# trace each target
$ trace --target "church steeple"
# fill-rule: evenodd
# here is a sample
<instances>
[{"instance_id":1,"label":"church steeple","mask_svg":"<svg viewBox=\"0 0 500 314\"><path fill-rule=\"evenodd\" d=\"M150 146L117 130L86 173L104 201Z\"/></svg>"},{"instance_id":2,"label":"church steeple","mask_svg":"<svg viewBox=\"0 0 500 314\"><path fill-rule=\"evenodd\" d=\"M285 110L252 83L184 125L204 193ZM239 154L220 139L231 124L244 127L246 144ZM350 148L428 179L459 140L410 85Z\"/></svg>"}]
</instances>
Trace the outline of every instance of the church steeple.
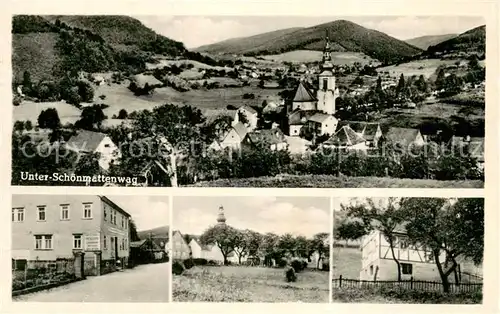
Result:
<instances>
[{"instance_id":1,"label":"church steeple","mask_svg":"<svg viewBox=\"0 0 500 314\"><path fill-rule=\"evenodd\" d=\"M330 45L329 38L328 30L326 30L325 42L325 46L323 52L323 60L322 69L325 70L329 70L333 69L333 66L331 58L331 49Z\"/></svg>"},{"instance_id":2,"label":"church steeple","mask_svg":"<svg viewBox=\"0 0 500 314\"><path fill-rule=\"evenodd\" d=\"M219 208L219 213L217 219L218 226L219 225L225 225L226 219L224 213L224 209L222 205Z\"/></svg>"}]
</instances>

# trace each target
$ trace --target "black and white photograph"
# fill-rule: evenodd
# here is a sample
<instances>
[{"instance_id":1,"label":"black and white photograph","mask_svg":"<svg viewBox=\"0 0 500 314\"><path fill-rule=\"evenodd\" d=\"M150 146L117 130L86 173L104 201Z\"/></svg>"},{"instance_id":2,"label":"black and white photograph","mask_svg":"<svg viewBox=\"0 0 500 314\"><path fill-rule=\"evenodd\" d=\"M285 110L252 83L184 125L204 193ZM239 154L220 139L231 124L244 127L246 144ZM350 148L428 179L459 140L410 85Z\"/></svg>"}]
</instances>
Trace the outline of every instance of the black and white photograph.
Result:
<instances>
[{"instance_id":1,"label":"black and white photograph","mask_svg":"<svg viewBox=\"0 0 500 314\"><path fill-rule=\"evenodd\" d=\"M169 258L169 198L162 196L113 196L91 195L19 195L12 195L12 245L11 249L12 269L12 301L20 302L168 302L170 294L169 290L171 277Z\"/></svg>"},{"instance_id":2,"label":"black and white photograph","mask_svg":"<svg viewBox=\"0 0 500 314\"><path fill-rule=\"evenodd\" d=\"M12 20L12 185L195 187L381 188L484 188L486 21L480 16L264 16L144 15L140 16L96 15L13 15Z\"/></svg>"},{"instance_id":3,"label":"black and white photograph","mask_svg":"<svg viewBox=\"0 0 500 314\"><path fill-rule=\"evenodd\" d=\"M331 219L330 199L322 197L239 197L235 196L215 197L173 197L172 261L172 302L280 302L328 303L329 299L329 259L330 255Z\"/></svg>"},{"instance_id":4,"label":"black and white photograph","mask_svg":"<svg viewBox=\"0 0 500 314\"><path fill-rule=\"evenodd\" d=\"M483 302L484 209L484 198L421 198L411 197L405 198L339 198L334 207L334 239L332 259L332 302L387 303L479 304Z\"/></svg>"}]
</instances>

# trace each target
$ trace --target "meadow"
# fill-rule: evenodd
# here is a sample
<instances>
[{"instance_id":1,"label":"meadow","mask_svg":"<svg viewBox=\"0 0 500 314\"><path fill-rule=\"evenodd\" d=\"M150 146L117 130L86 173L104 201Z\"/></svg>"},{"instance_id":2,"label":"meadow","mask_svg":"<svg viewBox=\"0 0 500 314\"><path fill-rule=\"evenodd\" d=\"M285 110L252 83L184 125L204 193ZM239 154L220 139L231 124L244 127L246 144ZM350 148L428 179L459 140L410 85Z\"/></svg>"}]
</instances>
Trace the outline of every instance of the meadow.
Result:
<instances>
[{"instance_id":1,"label":"meadow","mask_svg":"<svg viewBox=\"0 0 500 314\"><path fill-rule=\"evenodd\" d=\"M424 77L428 78L435 73L438 67L442 65L453 65L457 60L426 59L422 60L417 60L397 65L392 65L384 67L378 68L377 72L381 73L388 72L390 76L394 77L398 77L403 73L405 77L415 75L417 76L424 75Z\"/></svg>"},{"instance_id":2,"label":"meadow","mask_svg":"<svg viewBox=\"0 0 500 314\"><path fill-rule=\"evenodd\" d=\"M315 62L322 59L322 51L302 50L296 50L274 55L260 56L264 59L279 62L306 63ZM362 64L367 64L371 62L376 63L379 62L375 60L361 52L332 52L331 54L333 63L339 65L354 64L352 63L358 62Z\"/></svg>"},{"instance_id":3,"label":"meadow","mask_svg":"<svg viewBox=\"0 0 500 314\"><path fill-rule=\"evenodd\" d=\"M333 247L332 272L333 278L338 278L341 274L343 278L352 279L359 279L359 274L361 270L361 261L362 257L360 248L342 247Z\"/></svg>"},{"instance_id":4,"label":"meadow","mask_svg":"<svg viewBox=\"0 0 500 314\"><path fill-rule=\"evenodd\" d=\"M405 179L381 177L352 177L328 175L280 175L273 177L269 176L265 177L240 178L230 179L221 179L210 181L203 181L192 185L198 187L275 187L298 188L390 188L483 188L484 182L478 180L460 181L445 181L422 179Z\"/></svg>"},{"instance_id":5,"label":"meadow","mask_svg":"<svg viewBox=\"0 0 500 314\"><path fill-rule=\"evenodd\" d=\"M257 267L231 266L196 266L177 276L173 276L172 288L174 301L181 302L305 302L310 303L329 302L329 273L324 271L306 270L298 273L296 282L288 283L284 280L284 269Z\"/></svg>"}]
</instances>

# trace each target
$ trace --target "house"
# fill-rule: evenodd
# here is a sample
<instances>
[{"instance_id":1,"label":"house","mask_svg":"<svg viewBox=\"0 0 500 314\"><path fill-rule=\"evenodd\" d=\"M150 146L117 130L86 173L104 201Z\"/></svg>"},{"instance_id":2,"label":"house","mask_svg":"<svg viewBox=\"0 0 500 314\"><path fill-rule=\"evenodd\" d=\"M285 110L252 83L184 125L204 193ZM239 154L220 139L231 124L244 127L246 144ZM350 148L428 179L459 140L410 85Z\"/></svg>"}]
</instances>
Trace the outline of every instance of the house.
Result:
<instances>
[{"instance_id":1,"label":"house","mask_svg":"<svg viewBox=\"0 0 500 314\"><path fill-rule=\"evenodd\" d=\"M253 108L249 106L244 105L238 109L234 117L233 124L232 122L233 126L239 123L243 123L248 130L251 131L255 130L257 128L258 116L258 112ZM244 116L247 121L241 121L240 116Z\"/></svg>"},{"instance_id":2,"label":"house","mask_svg":"<svg viewBox=\"0 0 500 314\"><path fill-rule=\"evenodd\" d=\"M77 261L77 257L84 260L83 266L85 275L100 275L114 270L118 263L124 266L128 265L130 253L130 228L129 222L132 216L105 196L83 195L12 195L12 245L11 256L14 261L24 261L28 268L49 267L56 265L59 260L73 260Z\"/></svg>"},{"instance_id":3,"label":"house","mask_svg":"<svg viewBox=\"0 0 500 314\"><path fill-rule=\"evenodd\" d=\"M300 136L302 128L306 125L309 118L315 115L316 113L315 111L311 111L295 110L293 113L288 116L289 131L289 135L292 136Z\"/></svg>"},{"instance_id":4,"label":"house","mask_svg":"<svg viewBox=\"0 0 500 314\"><path fill-rule=\"evenodd\" d=\"M424 146L425 142L420 130L416 129L407 128L391 127L386 134L385 137L388 143L396 144L401 145L405 148L409 148L412 146Z\"/></svg>"},{"instance_id":5,"label":"house","mask_svg":"<svg viewBox=\"0 0 500 314\"><path fill-rule=\"evenodd\" d=\"M138 88L145 88L146 84L150 87L158 87L163 86L163 82L162 82L154 77L153 75L138 74L133 76L131 80L135 83Z\"/></svg>"},{"instance_id":6,"label":"house","mask_svg":"<svg viewBox=\"0 0 500 314\"><path fill-rule=\"evenodd\" d=\"M393 233L395 237L394 246L394 253L400 264L401 270L402 280L409 280L411 279L423 281L436 281L440 282L440 276L431 250L422 245L410 245L408 239L404 225L396 226L396 228ZM382 233L378 230L374 230L362 238L361 246L362 258L362 268L359 276L361 280L380 281L394 281L398 280L398 274L397 265L394 260L392 254L391 247ZM461 278L461 282L465 282L474 278L482 278L482 267L473 266L474 264L464 259L460 259L457 269L458 274L458 278ZM443 253L439 260L444 261L445 257ZM454 283L454 276L450 276L450 281Z\"/></svg>"},{"instance_id":7,"label":"house","mask_svg":"<svg viewBox=\"0 0 500 314\"><path fill-rule=\"evenodd\" d=\"M217 262L217 263L222 264L224 263L224 258L222 253L220 249L217 245L217 243L206 245L202 245L198 239L194 238L190 241L189 245L191 252L193 258L199 258Z\"/></svg>"},{"instance_id":8,"label":"house","mask_svg":"<svg viewBox=\"0 0 500 314\"><path fill-rule=\"evenodd\" d=\"M220 140L215 140L210 146L211 149L219 150L224 149L228 147L238 150L241 148L241 144L248 133L248 130L243 123L239 122L231 127L221 138Z\"/></svg>"},{"instance_id":9,"label":"house","mask_svg":"<svg viewBox=\"0 0 500 314\"><path fill-rule=\"evenodd\" d=\"M146 238L138 241L130 242L130 262L134 264L138 264L149 263L155 261L159 261L164 260L167 254L164 249L157 244L157 242L150 238Z\"/></svg>"},{"instance_id":10,"label":"house","mask_svg":"<svg viewBox=\"0 0 500 314\"><path fill-rule=\"evenodd\" d=\"M66 143L66 149L73 151L79 154L84 153L90 154L91 153L99 153L99 166L105 170L109 169L111 163L117 161L120 157L120 152L118 148L108 135L103 133L84 130L80 130L77 135L71 137Z\"/></svg>"},{"instance_id":11,"label":"house","mask_svg":"<svg viewBox=\"0 0 500 314\"><path fill-rule=\"evenodd\" d=\"M191 254L191 251L190 246L186 241L183 236L181 232L175 229L172 233L172 243L171 247L172 251L172 259L174 260L178 260L178 259L182 260L190 258Z\"/></svg>"},{"instance_id":12,"label":"house","mask_svg":"<svg viewBox=\"0 0 500 314\"><path fill-rule=\"evenodd\" d=\"M382 136L382 131L379 123L375 122L351 121L343 122L343 124L348 125L352 129L359 135L365 139L368 147L377 147L380 140Z\"/></svg>"},{"instance_id":13,"label":"house","mask_svg":"<svg viewBox=\"0 0 500 314\"><path fill-rule=\"evenodd\" d=\"M283 133L279 128L269 129L257 130L253 132L248 133L243 141L243 144L250 147L258 147L263 146L275 151L283 150L287 149L288 146L285 135Z\"/></svg>"},{"instance_id":14,"label":"house","mask_svg":"<svg viewBox=\"0 0 500 314\"><path fill-rule=\"evenodd\" d=\"M331 148L351 150L357 150L366 151L368 148L367 142L361 135L357 133L348 125L344 125L331 137L327 140L321 144L322 147Z\"/></svg>"},{"instance_id":15,"label":"house","mask_svg":"<svg viewBox=\"0 0 500 314\"><path fill-rule=\"evenodd\" d=\"M338 120L332 115L330 115L320 112L313 114L307 121L307 124L310 130L314 132L317 135L323 135L327 134L330 135L334 134L338 124Z\"/></svg>"}]
</instances>

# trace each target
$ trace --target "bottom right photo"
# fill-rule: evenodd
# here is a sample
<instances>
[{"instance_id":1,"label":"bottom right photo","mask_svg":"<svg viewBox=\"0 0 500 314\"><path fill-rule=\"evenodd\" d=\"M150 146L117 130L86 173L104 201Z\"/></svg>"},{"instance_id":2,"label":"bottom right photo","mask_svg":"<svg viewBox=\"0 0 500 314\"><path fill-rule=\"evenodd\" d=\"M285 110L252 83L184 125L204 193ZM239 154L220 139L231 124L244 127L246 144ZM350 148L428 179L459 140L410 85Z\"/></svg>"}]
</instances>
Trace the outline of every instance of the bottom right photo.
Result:
<instances>
[{"instance_id":1,"label":"bottom right photo","mask_svg":"<svg viewBox=\"0 0 500 314\"><path fill-rule=\"evenodd\" d=\"M332 279L332 302L363 303L415 303L481 304L483 300L484 209L484 198L376 198L336 198L334 202L333 226Z\"/></svg>"}]
</instances>

